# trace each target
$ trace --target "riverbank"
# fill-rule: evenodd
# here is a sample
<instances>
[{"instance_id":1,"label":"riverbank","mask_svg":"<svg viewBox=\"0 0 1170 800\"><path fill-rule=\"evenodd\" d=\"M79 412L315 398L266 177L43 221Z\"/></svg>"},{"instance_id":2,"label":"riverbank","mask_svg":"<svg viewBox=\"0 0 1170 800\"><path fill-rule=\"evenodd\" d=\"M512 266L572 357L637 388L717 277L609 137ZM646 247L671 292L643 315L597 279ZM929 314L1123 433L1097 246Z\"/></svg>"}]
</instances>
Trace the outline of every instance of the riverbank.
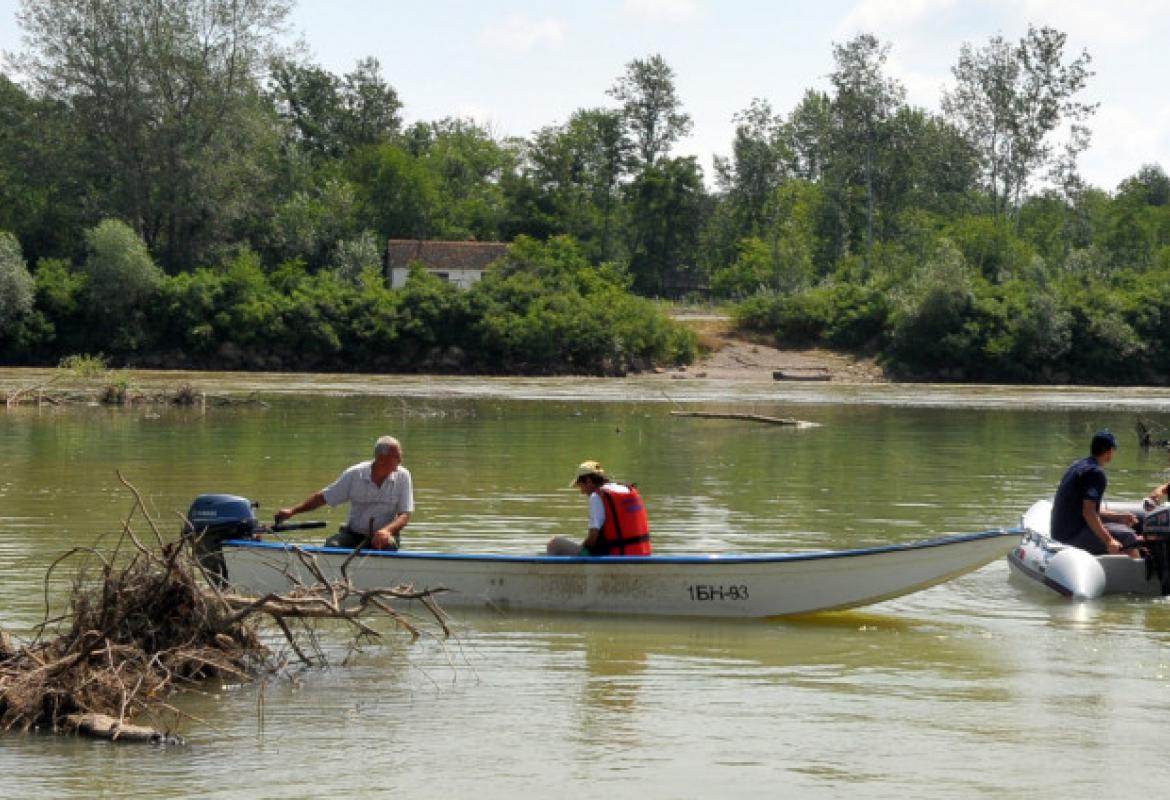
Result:
<instances>
[{"instance_id":1,"label":"riverbank","mask_svg":"<svg viewBox=\"0 0 1170 800\"><path fill-rule=\"evenodd\" d=\"M704 353L694 364L683 368L655 371L669 379L703 378L728 381L815 381L854 384L889 383L888 377L872 358L859 358L848 354L820 348L778 348L762 341L753 339L734 329L728 316L717 314L697 314L677 313L673 318L688 325L698 334Z\"/></svg>"}]
</instances>

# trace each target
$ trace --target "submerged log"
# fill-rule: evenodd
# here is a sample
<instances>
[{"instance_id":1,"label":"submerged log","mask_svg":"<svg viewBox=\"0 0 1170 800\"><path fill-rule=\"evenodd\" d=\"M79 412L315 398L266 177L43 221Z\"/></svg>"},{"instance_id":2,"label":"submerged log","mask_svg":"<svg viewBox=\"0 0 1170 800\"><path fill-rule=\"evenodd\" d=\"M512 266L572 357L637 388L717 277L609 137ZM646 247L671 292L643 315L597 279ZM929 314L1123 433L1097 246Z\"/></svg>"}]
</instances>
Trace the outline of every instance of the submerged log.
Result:
<instances>
[{"instance_id":1,"label":"submerged log","mask_svg":"<svg viewBox=\"0 0 1170 800\"><path fill-rule=\"evenodd\" d=\"M800 427L816 427L816 423L790 418L780 418L763 415L746 413L724 412L678 411L671 411L672 416L751 421L767 424Z\"/></svg>"},{"instance_id":2,"label":"submerged log","mask_svg":"<svg viewBox=\"0 0 1170 800\"><path fill-rule=\"evenodd\" d=\"M168 744L182 744L181 738L147 726L131 724L105 714L90 713L69 715L65 720L67 728L87 736L106 740L133 743Z\"/></svg>"}]
</instances>

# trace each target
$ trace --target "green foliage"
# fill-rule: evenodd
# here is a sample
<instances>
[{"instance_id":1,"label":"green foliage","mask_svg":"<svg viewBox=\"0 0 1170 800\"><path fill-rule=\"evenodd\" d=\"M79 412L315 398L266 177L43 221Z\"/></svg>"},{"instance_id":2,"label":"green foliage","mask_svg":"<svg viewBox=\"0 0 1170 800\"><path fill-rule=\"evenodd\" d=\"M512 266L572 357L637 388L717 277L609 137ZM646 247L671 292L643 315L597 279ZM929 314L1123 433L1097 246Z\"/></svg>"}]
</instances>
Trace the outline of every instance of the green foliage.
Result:
<instances>
[{"instance_id":1,"label":"green foliage","mask_svg":"<svg viewBox=\"0 0 1170 800\"><path fill-rule=\"evenodd\" d=\"M775 286L775 265L771 250L766 243L755 237L740 240L738 256L733 264L716 272L712 282L712 290L718 297L729 298L743 298Z\"/></svg>"},{"instance_id":2,"label":"green foliage","mask_svg":"<svg viewBox=\"0 0 1170 800\"><path fill-rule=\"evenodd\" d=\"M355 285L370 281L370 275L380 276L382 260L382 249L379 245L379 238L371 231L366 230L354 238L338 241L333 257L332 267L341 279Z\"/></svg>"},{"instance_id":3,"label":"green foliage","mask_svg":"<svg viewBox=\"0 0 1170 800\"><path fill-rule=\"evenodd\" d=\"M82 157L89 205L103 215L129 220L172 270L186 267L252 207L262 159L272 150L270 111L261 104L257 83L290 9L285 0L257 0L242 5L232 0L168 0L146 3L130 0L78 3L73 0L39 0L25 3L20 17L27 49L21 60L22 70L40 95L70 108L70 121L86 146Z\"/></svg>"},{"instance_id":4,"label":"green foliage","mask_svg":"<svg viewBox=\"0 0 1170 800\"><path fill-rule=\"evenodd\" d=\"M108 369L107 359L102 355L74 354L65 357L58 363L58 368L69 372L78 378L87 379L92 379L104 376Z\"/></svg>"},{"instance_id":5,"label":"green foliage","mask_svg":"<svg viewBox=\"0 0 1170 800\"><path fill-rule=\"evenodd\" d=\"M789 295L765 294L755 296L736 307L732 313L738 324L747 329L774 335L778 342L787 345L805 345L828 344L836 347L861 350L876 350L881 343L889 311L885 293L853 284L824 285Z\"/></svg>"},{"instance_id":6,"label":"green foliage","mask_svg":"<svg viewBox=\"0 0 1170 800\"><path fill-rule=\"evenodd\" d=\"M354 70L340 78L317 66L301 64L287 59L277 59L272 68L269 88L278 113L289 123L288 136L290 144L319 159L340 158L361 147L390 141L399 131L401 103L395 90L383 80L379 62L373 58L359 60Z\"/></svg>"},{"instance_id":7,"label":"green foliage","mask_svg":"<svg viewBox=\"0 0 1170 800\"><path fill-rule=\"evenodd\" d=\"M513 247L503 268L490 274L472 288L469 299L479 318L475 331L490 361L484 366L495 371L566 371L617 375L633 368L642 368L655 361L691 361L698 346L692 333L670 320L650 301L630 295L626 290L628 278L617 265L592 266L581 254L576 243L564 236L542 243L521 237Z\"/></svg>"},{"instance_id":8,"label":"green foliage","mask_svg":"<svg viewBox=\"0 0 1170 800\"><path fill-rule=\"evenodd\" d=\"M385 238L428 238L431 232L437 228L436 219L439 215L441 199L434 177L415 157L397 145L385 144L362 150L353 161L352 174L358 189L359 218L365 227L376 231Z\"/></svg>"},{"instance_id":9,"label":"green foliage","mask_svg":"<svg viewBox=\"0 0 1170 800\"><path fill-rule=\"evenodd\" d=\"M129 226L119 220L107 219L88 231L86 237L89 253L83 265L86 280L80 291L91 315L105 324L115 326L128 315L137 310L150 298L162 280L162 272L155 264L144 242Z\"/></svg>"},{"instance_id":10,"label":"green foliage","mask_svg":"<svg viewBox=\"0 0 1170 800\"><path fill-rule=\"evenodd\" d=\"M633 140L641 168L654 166L660 158L666 157L675 142L690 133L693 123L689 115L684 112L674 86L674 72L658 53L644 59L634 59L626 65L626 71L607 92L619 102L629 136Z\"/></svg>"},{"instance_id":11,"label":"green foliage","mask_svg":"<svg viewBox=\"0 0 1170 800\"><path fill-rule=\"evenodd\" d=\"M333 176L322 175L311 187L293 192L290 197L275 208L270 224L266 247L276 259L303 258L313 267L324 266L330 257L330 252L338 241L356 232L354 222L358 214L358 191L349 181Z\"/></svg>"},{"instance_id":12,"label":"green foliage","mask_svg":"<svg viewBox=\"0 0 1170 800\"><path fill-rule=\"evenodd\" d=\"M5 337L13 334L24 318L32 309L34 297L34 281L28 270L21 251L19 243L11 233L0 231L0 342Z\"/></svg>"}]
</instances>

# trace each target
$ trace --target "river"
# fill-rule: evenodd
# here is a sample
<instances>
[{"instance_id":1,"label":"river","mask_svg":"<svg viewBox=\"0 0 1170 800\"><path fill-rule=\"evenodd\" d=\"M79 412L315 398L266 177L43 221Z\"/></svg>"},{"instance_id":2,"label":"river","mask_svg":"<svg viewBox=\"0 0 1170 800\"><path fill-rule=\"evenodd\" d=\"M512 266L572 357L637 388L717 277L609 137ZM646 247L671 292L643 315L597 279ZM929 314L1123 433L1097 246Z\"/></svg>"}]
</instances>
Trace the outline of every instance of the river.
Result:
<instances>
[{"instance_id":1,"label":"river","mask_svg":"<svg viewBox=\"0 0 1170 800\"><path fill-rule=\"evenodd\" d=\"M218 686L181 698L187 746L155 749L33 734L0 736L0 797L279 798L386 795L488 799L558 795L571 798L812 797L923 798L1025 795L1040 798L1159 796L1170 683L1170 603L1121 597L1074 606L1009 583L1006 563L998 562L948 584L864 609L783 622L724 622L457 612L454 639L410 639L383 622L384 642L367 646L347 664L258 685ZM142 388L180 383L253 401L202 407L23 406L0 414L0 625L22 638L43 616L47 565L70 546L112 540L132 502L116 471L141 490L169 536L195 494L222 490L256 499L263 517L328 483L386 432L402 439L419 509L405 536L408 548L519 553L538 551L551 534L583 534L585 500L567 487L577 461L598 458L620 478L636 481L648 501L657 552L761 552L860 547L1014 525L1030 501L1051 492L1066 465L1085 453L1092 431L1109 426L1123 443L1110 469L1112 497L1137 496L1165 478L1167 453L1136 447L1135 421L1170 427L1170 396L1164 390L744 383L699 380L471 379L403 377L141 373L134 380ZM818 423L805 429L672 416L677 409L751 412ZM35 383L52 373L0 369L0 390ZM321 644L342 660L344 640L326 629ZM308 515L339 525L343 511Z\"/></svg>"}]
</instances>

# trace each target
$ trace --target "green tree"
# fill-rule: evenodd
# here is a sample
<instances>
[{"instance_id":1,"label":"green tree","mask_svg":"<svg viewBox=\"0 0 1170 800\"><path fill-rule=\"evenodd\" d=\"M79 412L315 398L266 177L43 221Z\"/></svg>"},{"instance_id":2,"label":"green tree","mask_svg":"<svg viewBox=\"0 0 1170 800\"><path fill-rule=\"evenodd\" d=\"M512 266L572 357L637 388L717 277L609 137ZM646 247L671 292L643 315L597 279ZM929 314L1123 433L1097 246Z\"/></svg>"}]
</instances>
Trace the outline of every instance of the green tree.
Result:
<instances>
[{"instance_id":1,"label":"green tree","mask_svg":"<svg viewBox=\"0 0 1170 800\"><path fill-rule=\"evenodd\" d=\"M0 230L9 230L20 239L30 260L52 253L73 253L80 250L82 220L85 212L84 191L79 177L82 172L79 161L82 143L65 106L57 101L35 98L5 76L0 74Z\"/></svg>"},{"instance_id":2,"label":"green tree","mask_svg":"<svg viewBox=\"0 0 1170 800\"><path fill-rule=\"evenodd\" d=\"M755 99L748 108L734 115L736 126L731 158L715 158L715 175L717 184L732 205L743 235L758 235L764 222L764 211L769 199L787 175L787 166L792 159L786 145L784 122L765 100Z\"/></svg>"},{"instance_id":3,"label":"green tree","mask_svg":"<svg viewBox=\"0 0 1170 800\"><path fill-rule=\"evenodd\" d=\"M608 260L614 251L612 240L620 201L620 182L627 172L631 151L629 142L625 135L620 113L604 109L582 109L575 112L565 125L547 127L537 132L525 151L525 169L539 194L539 199L531 207L531 213L542 218L537 228L552 233L567 233L583 244L598 261Z\"/></svg>"},{"instance_id":4,"label":"green tree","mask_svg":"<svg viewBox=\"0 0 1170 800\"><path fill-rule=\"evenodd\" d=\"M1031 179L1045 166L1051 166L1054 155L1051 137L1062 125L1070 124L1077 136L1063 156L1074 163L1076 151L1089 145L1083 122L1095 111L1095 107L1075 100L1091 76L1089 54L1084 51L1070 62L1065 60L1066 35L1052 28L1030 26L1024 38L1013 44L997 34L982 49L963 44L958 62L952 69L956 82L954 90L943 95L943 109L980 152L994 216L1018 222L1020 208Z\"/></svg>"},{"instance_id":5,"label":"green tree","mask_svg":"<svg viewBox=\"0 0 1170 800\"><path fill-rule=\"evenodd\" d=\"M105 190L97 200L107 212L128 220L171 269L186 266L217 238L255 193L255 173L250 170L268 132L256 119L263 114L257 84L290 8L287 0L159 0L147 3L125 0L80 3L75 0L22 0L19 18L28 47L17 62L42 97L68 105L75 124L90 145L86 155L92 187Z\"/></svg>"},{"instance_id":6,"label":"green tree","mask_svg":"<svg viewBox=\"0 0 1170 800\"><path fill-rule=\"evenodd\" d=\"M834 45L835 70L829 75L835 91L832 108L834 124L833 155L837 178L843 185L859 185L863 188L865 229L864 251L867 262L873 248L876 219L878 212L878 185L881 179L880 173L884 166L883 153L889 146L892 131L890 122L904 99L905 90L898 82L884 74L889 48L870 34L861 34L843 45Z\"/></svg>"},{"instance_id":7,"label":"green tree","mask_svg":"<svg viewBox=\"0 0 1170 800\"><path fill-rule=\"evenodd\" d=\"M667 280L671 273L691 270L694 265L694 255L706 212L705 195L701 170L693 157L661 160L657 165L645 168L626 188L629 218L627 232L630 269L634 277L634 289L641 293L661 296L667 289Z\"/></svg>"},{"instance_id":8,"label":"green tree","mask_svg":"<svg viewBox=\"0 0 1170 800\"><path fill-rule=\"evenodd\" d=\"M304 65L289 59L278 59L273 65L268 88L278 114L289 123L292 142L316 158L342 158L360 147L392 141L400 132L402 105L395 90L383 78L378 60L372 57L358 61L354 70L339 77L315 65Z\"/></svg>"},{"instance_id":9,"label":"green tree","mask_svg":"<svg viewBox=\"0 0 1170 800\"><path fill-rule=\"evenodd\" d=\"M301 257L312 270L327 264L336 242L354 235L359 229L356 222L361 213L358 188L346 178L321 171L315 181L286 195L275 207L268 222L263 240L265 253L276 262Z\"/></svg>"},{"instance_id":10,"label":"green tree","mask_svg":"<svg viewBox=\"0 0 1170 800\"><path fill-rule=\"evenodd\" d=\"M34 281L28 269L16 237L6 231L0 231L0 340L14 333L23 319L32 310L34 297Z\"/></svg>"},{"instance_id":11,"label":"green tree","mask_svg":"<svg viewBox=\"0 0 1170 800\"><path fill-rule=\"evenodd\" d=\"M153 261L144 241L128 225L118 220L106 219L86 233L89 254L83 265L86 281L81 291L86 313L95 324L97 331L107 336L112 348L119 350L132 350L140 346L146 335L143 325L146 308L162 282L163 274Z\"/></svg>"},{"instance_id":12,"label":"green tree","mask_svg":"<svg viewBox=\"0 0 1170 800\"><path fill-rule=\"evenodd\" d=\"M338 241L332 258L333 268L341 279L356 286L365 285L369 283L381 283L380 277L382 273L382 250L379 237L371 231L367 230L355 237ZM369 276L378 276L378 280L372 281L368 280Z\"/></svg>"},{"instance_id":13,"label":"green tree","mask_svg":"<svg viewBox=\"0 0 1170 800\"><path fill-rule=\"evenodd\" d=\"M415 157L398 145L388 143L363 149L352 160L350 170L357 192L357 216L362 226L375 231L385 238L429 238L439 231L441 197L434 174Z\"/></svg>"},{"instance_id":14,"label":"green tree","mask_svg":"<svg viewBox=\"0 0 1170 800\"><path fill-rule=\"evenodd\" d=\"M501 186L505 175L514 171L519 160L519 148L515 142L497 142L486 128L470 120L447 118L431 124L428 142L417 160L430 175L439 195L434 222L434 235L445 238L459 239L498 240L506 206Z\"/></svg>"},{"instance_id":15,"label":"green tree","mask_svg":"<svg viewBox=\"0 0 1170 800\"><path fill-rule=\"evenodd\" d=\"M684 112L676 91L673 71L658 53L646 59L635 59L626 65L626 71L607 92L619 103L641 166L646 167L655 165L658 160L668 155L674 143L691 133L693 123L690 116Z\"/></svg>"},{"instance_id":16,"label":"green tree","mask_svg":"<svg viewBox=\"0 0 1170 800\"><path fill-rule=\"evenodd\" d=\"M792 160L789 170L796 176L812 182L822 179L832 144L833 111L831 98L826 93L813 90L808 90L790 114L785 128L786 148Z\"/></svg>"}]
</instances>

